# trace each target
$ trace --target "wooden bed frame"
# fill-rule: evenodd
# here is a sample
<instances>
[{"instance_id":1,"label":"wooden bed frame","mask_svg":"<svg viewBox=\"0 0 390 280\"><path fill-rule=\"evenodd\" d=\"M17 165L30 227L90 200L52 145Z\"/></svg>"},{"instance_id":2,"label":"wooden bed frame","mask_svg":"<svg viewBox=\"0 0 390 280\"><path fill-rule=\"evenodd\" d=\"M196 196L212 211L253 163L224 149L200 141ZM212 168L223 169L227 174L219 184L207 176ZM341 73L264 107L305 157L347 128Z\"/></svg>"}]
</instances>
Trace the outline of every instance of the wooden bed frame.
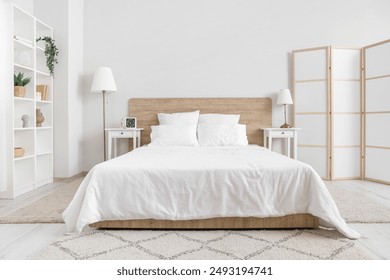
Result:
<instances>
[{"instance_id":1,"label":"wooden bed frame","mask_svg":"<svg viewBox=\"0 0 390 280\"><path fill-rule=\"evenodd\" d=\"M199 110L201 114L209 113L240 114L240 124L247 124L247 134L249 143L263 146L263 139L260 128L272 127L272 102L270 98L135 98L129 100L129 116L137 118L137 126L144 128L141 138L141 145L150 143L150 134L152 125L158 125L157 113L166 113L183 112ZM206 219L178 221L144 219L146 220L124 220L102 221L90 224L91 227L106 228L147 229L266 229L273 228L277 229L284 228L314 228L319 226L319 219L309 214L294 214L281 217L270 217L264 218L246 217L242 218L236 217L229 217Z\"/></svg>"}]
</instances>

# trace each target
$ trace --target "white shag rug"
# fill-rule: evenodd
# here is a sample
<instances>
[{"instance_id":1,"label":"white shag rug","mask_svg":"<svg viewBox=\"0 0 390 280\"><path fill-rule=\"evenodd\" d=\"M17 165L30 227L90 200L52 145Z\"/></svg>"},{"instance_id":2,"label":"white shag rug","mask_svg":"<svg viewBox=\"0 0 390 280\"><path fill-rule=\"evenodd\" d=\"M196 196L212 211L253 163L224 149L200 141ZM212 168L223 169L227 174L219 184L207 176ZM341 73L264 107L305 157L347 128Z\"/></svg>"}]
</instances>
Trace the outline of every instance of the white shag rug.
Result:
<instances>
[{"instance_id":1,"label":"white shag rug","mask_svg":"<svg viewBox=\"0 0 390 280\"><path fill-rule=\"evenodd\" d=\"M176 260L185 259L189 260L214 259L248 260L252 259L283 260L325 260L342 259L346 260L365 259L370 259L355 242L344 237L339 232L320 229L316 230L268 230L226 231L222 230L212 231L161 231L117 230L95 230L77 235L71 235L65 236L54 242L32 257L33 259L56 260L68 259L95 260L99 259L130 260Z\"/></svg>"}]
</instances>

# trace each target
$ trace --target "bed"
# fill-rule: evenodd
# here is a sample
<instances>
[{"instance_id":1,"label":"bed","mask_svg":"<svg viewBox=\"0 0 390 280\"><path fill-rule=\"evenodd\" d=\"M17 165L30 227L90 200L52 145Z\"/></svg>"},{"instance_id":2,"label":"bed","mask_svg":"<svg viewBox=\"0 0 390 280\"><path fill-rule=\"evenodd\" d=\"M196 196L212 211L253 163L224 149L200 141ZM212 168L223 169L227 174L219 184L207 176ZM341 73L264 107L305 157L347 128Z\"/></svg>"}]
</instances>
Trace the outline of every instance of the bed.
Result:
<instances>
[{"instance_id":1,"label":"bed","mask_svg":"<svg viewBox=\"0 0 390 280\"><path fill-rule=\"evenodd\" d=\"M179 228L183 229L270 228L314 228L320 225L337 229L349 238L358 238L359 234L346 225L323 182L311 167L305 164L270 151L262 147L261 127L271 127L272 105L271 100L267 98L175 98L173 99L130 99L129 110L131 116L137 117L138 126L143 127L142 144L150 143L150 126L158 124L157 113L162 112L168 113L198 110L202 113L219 113L240 114L240 123L246 124L248 140L251 145L240 147L150 147L144 146L124 155L97 165L89 172L63 216L69 232L80 231L87 225L100 228Z\"/></svg>"}]
</instances>

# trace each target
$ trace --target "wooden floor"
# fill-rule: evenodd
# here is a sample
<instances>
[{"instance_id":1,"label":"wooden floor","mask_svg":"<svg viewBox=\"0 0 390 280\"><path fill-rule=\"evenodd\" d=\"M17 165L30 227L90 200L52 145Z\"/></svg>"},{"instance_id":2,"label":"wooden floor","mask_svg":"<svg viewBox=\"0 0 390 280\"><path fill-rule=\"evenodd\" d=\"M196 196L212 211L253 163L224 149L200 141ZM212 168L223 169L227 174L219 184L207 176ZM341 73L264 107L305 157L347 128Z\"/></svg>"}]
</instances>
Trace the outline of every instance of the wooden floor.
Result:
<instances>
[{"instance_id":1,"label":"wooden floor","mask_svg":"<svg viewBox=\"0 0 390 280\"><path fill-rule=\"evenodd\" d=\"M65 233L65 224L0 224L0 259L27 259L34 254L46 246L53 240L61 236ZM390 224L348 224L363 235L357 242L373 259L390 259ZM378 203L390 205L390 186L364 181L358 181L338 181L326 182L326 184L331 184L349 191L368 196ZM5 216L39 199L49 193L69 182L70 181L60 181L48 185L38 190L19 197L14 200L0 200L0 217Z\"/></svg>"}]
</instances>

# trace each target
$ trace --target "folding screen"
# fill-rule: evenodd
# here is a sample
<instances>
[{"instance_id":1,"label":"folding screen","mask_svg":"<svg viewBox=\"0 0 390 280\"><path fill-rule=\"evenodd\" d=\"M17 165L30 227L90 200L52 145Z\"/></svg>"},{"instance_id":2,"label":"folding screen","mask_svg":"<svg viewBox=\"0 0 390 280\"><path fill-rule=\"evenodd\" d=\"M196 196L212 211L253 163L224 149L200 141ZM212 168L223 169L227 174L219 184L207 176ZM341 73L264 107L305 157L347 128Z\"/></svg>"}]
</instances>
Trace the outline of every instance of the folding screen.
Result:
<instances>
[{"instance_id":1,"label":"folding screen","mask_svg":"<svg viewBox=\"0 0 390 280\"><path fill-rule=\"evenodd\" d=\"M298 148L298 159L311 165L323 179L330 179L330 164L329 160L330 156L330 95L329 93L330 89L329 62L329 47L316 48L293 51L294 69L293 85L294 111L294 123L296 127L302 128L299 139Z\"/></svg>"},{"instance_id":2,"label":"folding screen","mask_svg":"<svg viewBox=\"0 0 390 280\"><path fill-rule=\"evenodd\" d=\"M331 179L362 179L361 164L362 160L361 141L361 120L362 116L361 99L361 49L331 47L331 104L330 108L331 114Z\"/></svg>"},{"instance_id":3,"label":"folding screen","mask_svg":"<svg viewBox=\"0 0 390 280\"><path fill-rule=\"evenodd\" d=\"M364 149L365 155L365 171L364 178L370 180L390 184L390 40L371 45L363 48L364 58L364 70L365 103L364 109L365 121L365 145Z\"/></svg>"}]
</instances>

